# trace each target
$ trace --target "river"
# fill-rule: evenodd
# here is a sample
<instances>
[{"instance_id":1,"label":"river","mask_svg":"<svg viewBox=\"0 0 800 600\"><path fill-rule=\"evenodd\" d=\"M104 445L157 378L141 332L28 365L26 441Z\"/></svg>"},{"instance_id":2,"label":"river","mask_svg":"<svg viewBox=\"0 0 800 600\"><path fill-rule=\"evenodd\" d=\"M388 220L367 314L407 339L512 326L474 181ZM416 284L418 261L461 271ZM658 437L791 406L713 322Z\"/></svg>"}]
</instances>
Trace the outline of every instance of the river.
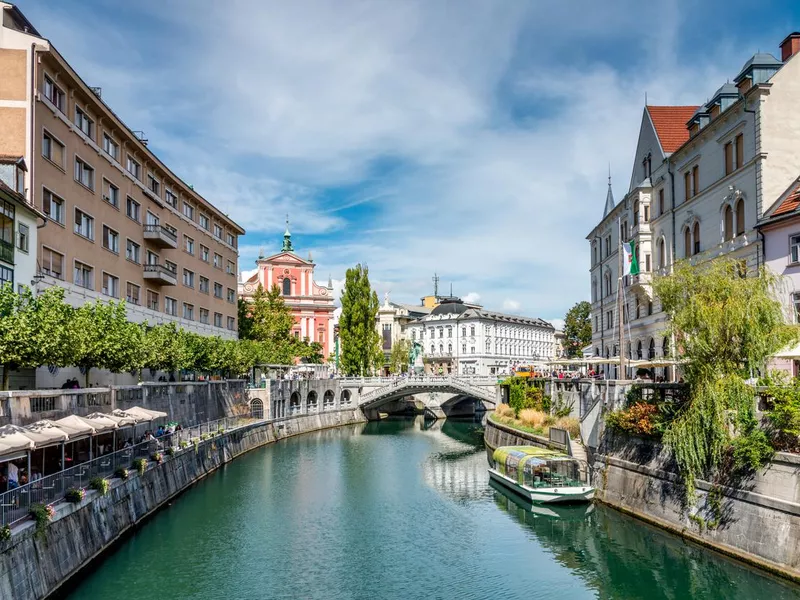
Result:
<instances>
[{"instance_id":1,"label":"river","mask_svg":"<svg viewBox=\"0 0 800 600\"><path fill-rule=\"evenodd\" d=\"M426 423L420 419L369 423L299 436L251 452L219 470L175 500L111 553L72 592L69 599L265 599L269 598L302 599L581 599L588 598L641 599L784 599L800 597L800 588L752 569L601 506L560 511L557 515L536 514L490 486L480 424L454 421Z\"/></svg>"}]
</instances>

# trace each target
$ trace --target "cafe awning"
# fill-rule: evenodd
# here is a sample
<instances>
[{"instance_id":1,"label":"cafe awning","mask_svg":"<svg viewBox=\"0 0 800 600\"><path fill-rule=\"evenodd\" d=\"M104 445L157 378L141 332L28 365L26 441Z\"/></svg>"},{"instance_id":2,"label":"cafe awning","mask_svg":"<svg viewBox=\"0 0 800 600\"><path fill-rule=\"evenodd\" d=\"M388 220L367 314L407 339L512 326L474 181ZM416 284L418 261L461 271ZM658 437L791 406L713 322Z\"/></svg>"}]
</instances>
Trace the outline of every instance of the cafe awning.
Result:
<instances>
[{"instance_id":1,"label":"cafe awning","mask_svg":"<svg viewBox=\"0 0 800 600\"><path fill-rule=\"evenodd\" d=\"M95 412L86 416L87 419L102 419L111 420L115 422L119 428L120 428L136 425L136 419L130 416L121 416L113 414Z\"/></svg>"},{"instance_id":2,"label":"cafe awning","mask_svg":"<svg viewBox=\"0 0 800 600\"><path fill-rule=\"evenodd\" d=\"M32 438L24 434L21 427L13 425L0 426L0 456L14 453L25 452L34 449L34 442Z\"/></svg>"},{"instance_id":3,"label":"cafe awning","mask_svg":"<svg viewBox=\"0 0 800 600\"><path fill-rule=\"evenodd\" d=\"M785 348L781 351L773 355L773 358L788 359L800 359L800 343Z\"/></svg>"},{"instance_id":4,"label":"cafe awning","mask_svg":"<svg viewBox=\"0 0 800 600\"><path fill-rule=\"evenodd\" d=\"M23 427L24 434L33 439L37 448L57 443L65 442L69 439L69 434L52 421L48 420L42 420Z\"/></svg>"},{"instance_id":5,"label":"cafe awning","mask_svg":"<svg viewBox=\"0 0 800 600\"><path fill-rule=\"evenodd\" d=\"M104 416L93 417L83 416L79 418L90 425L95 429L96 434L100 434L109 433L118 428L117 422L103 415Z\"/></svg>"},{"instance_id":6,"label":"cafe awning","mask_svg":"<svg viewBox=\"0 0 800 600\"><path fill-rule=\"evenodd\" d=\"M93 425L82 419L76 415L71 415L54 421L56 425L65 429L66 430L70 430L74 433L70 433L70 440L86 436L94 435L96 431Z\"/></svg>"},{"instance_id":7,"label":"cafe awning","mask_svg":"<svg viewBox=\"0 0 800 600\"><path fill-rule=\"evenodd\" d=\"M160 418L165 418L168 416L165 412L148 409L136 406L121 411L114 411L114 415L120 412L126 413L118 416L131 416L137 419L137 421L151 421Z\"/></svg>"}]
</instances>

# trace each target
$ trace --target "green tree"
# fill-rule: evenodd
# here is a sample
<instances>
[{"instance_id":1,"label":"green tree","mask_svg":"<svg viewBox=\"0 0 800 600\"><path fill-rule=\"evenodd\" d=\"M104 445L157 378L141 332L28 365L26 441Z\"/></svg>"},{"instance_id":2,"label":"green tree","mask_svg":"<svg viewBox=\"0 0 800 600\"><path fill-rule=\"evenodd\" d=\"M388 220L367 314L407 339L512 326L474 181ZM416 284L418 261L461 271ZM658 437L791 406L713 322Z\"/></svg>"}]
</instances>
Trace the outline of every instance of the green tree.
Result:
<instances>
[{"instance_id":1,"label":"green tree","mask_svg":"<svg viewBox=\"0 0 800 600\"><path fill-rule=\"evenodd\" d=\"M74 310L69 326L70 334L70 342L73 346L76 358L74 364L82 368L85 374L85 386L89 386L90 369L101 368L116 373L138 370L143 366L145 357L143 344L145 336L143 327L128 321L124 302L104 302L99 300L92 303L87 303Z\"/></svg>"},{"instance_id":2,"label":"green tree","mask_svg":"<svg viewBox=\"0 0 800 600\"><path fill-rule=\"evenodd\" d=\"M390 353L389 362L390 372L394 374L404 373L408 371L409 365L409 355L411 348L410 340L402 339L396 342L393 346Z\"/></svg>"},{"instance_id":3,"label":"green tree","mask_svg":"<svg viewBox=\"0 0 800 600\"><path fill-rule=\"evenodd\" d=\"M347 270L344 288L342 292L342 312L339 323L341 344L340 361L340 370L349 376L370 374L384 363L384 357L380 342L380 336L375 326L379 307L377 293L371 289L367 267L360 264Z\"/></svg>"},{"instance_id":4,"label":"green tree","mask_svg":"<svg viewBox=\"0 0 800 600\"><path fill-rule=\"evenodd\" d=\"M49 288L36 297L26 285L18 294L11 283L0 286L0 362L3 368L2 390L8 390L11 371L20 368L34 368L44 364L59 366L66 366L72 363L72 347L68 340L67 327L73 310L63 302L64 292L63 288Z\"/></svg>"},{"instance_id":5,"label":"green tree","mask_svg":"<svg viewBox=\"0 0 800 600\"><path fill-rule=\"evenodd\" d=\"M572 358L581 356L583 348L591 342L592 330L590 317L591 309L590 303L586 301L582 301L577 303L566 313L564 329L565 341L565 350L568 357Z\"/></svg>"},{"instance_id":6,"label":"green tree","mask_svg":"<svg viewBox=\"0 0 800 600\"><path fill-rule=\"evenodd\" d=\"M291 310L285 303L277 285L273 285L270 290L266 292L260 284L252 296L252 301L247 304L250 322L246 327L247 335L244 339L250 339L261 343L263 352L262 359L268 364L291 364L302 352L302 343L291 334L295 323Z\"/></svg>"},{"instance_id":7,"label":"green tree","mask_svg":"<svg viewBox=\"0 0 800 600\"><path fill-rule=\"evenodd\" d=\"M321 364L324 362L323 347L321 343L317 342L310 342L307 336L302 343L298 347L298 356L304 360L304 362L311 364Z\"/></svg>"},{"instance_id":8,"label":"green tree","mask_svg":"<svg viewBox=\"0 0 800 600\"><path fill-rule=\"evenodd\" d=\"M238 302L238 335L239 339L252 339L252 333L253 319L250 310L250 303L240 296Z\"/></svg>"},{"instance_id":9,"label":"green tree","mask_svg":"<svg viewBox=\"0 0 800 600\"><path fill-rule=\"evenodd\" d=\"M143 340L143 366L155 370L160 370L170 373L177 372L177 377L180 381L181 371L195 366L203 355L205 341L200 341L180 328L173 322L169 322L152 326L147 330Z\"/></svg>"},{"instance_id":10,"label":"green tree","mask_svg":"<svg viewBox=\"0 0 800 600\"><path fill-rule=\"evenodd\" d=\"M740 436L752 436L752 440L740 440L734 445L738 460L743 457L765 457L760 430L753 427L754 390L743 382L757 370L764 370L768 357L799 338L797 327L785 323L781 304L777 299L779 278L763 267L755 277L740 277L740 264L730 260L718 260L693 267L686 262L678 263L670 275L655 278L654 289L670 319L670 332L675 336L685 378L691 391L689 399L665 429L664 442L672 451L685 484L688 502L694 502L694 484L697 477L714 475L732 442L730 427L734 427ZM743 451L747 448L758 448L757 452Z\"/></svg>"}]
</instances>

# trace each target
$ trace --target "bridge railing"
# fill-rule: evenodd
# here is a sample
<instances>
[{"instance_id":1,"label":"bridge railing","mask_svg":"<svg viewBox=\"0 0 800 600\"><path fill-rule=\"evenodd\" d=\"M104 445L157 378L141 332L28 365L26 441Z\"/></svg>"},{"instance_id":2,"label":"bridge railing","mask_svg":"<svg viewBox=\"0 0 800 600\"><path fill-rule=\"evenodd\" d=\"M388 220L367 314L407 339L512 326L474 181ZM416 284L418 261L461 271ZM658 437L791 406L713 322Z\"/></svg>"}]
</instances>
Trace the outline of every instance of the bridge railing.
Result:
<instances>
[{"instance_id":1,"label":"bridge railing","mask_svg":"<svg viewBox=\"0 0 800 600\"><path fill-rule=\"evenodd\" d=\"M455 375L439 376L425 376L411 376L394 378L371 391L361 395L360 404L367 404L392 391L405 388L429 387L434 388L452 388L469 391L477 397L494 400L485 388L496 384L497 379L490 376L459 376Z\"/></svg>"}]
</instances>

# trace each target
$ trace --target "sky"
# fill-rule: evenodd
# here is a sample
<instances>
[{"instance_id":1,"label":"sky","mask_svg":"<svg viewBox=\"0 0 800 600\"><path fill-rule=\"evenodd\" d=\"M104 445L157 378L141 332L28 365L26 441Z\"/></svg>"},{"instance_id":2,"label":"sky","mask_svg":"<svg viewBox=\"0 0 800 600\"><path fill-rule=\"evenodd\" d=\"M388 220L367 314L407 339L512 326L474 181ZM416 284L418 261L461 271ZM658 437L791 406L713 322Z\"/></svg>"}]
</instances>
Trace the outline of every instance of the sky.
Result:
<instances>
[{"instance_id":1,"label":"sky","mask_svg":"<svg viewBox=\"0 0 800 600\"><path fill-rule=\"evenodd\" d=\"M602 216L609 168L617 201L627 192L645 97L650 105L702 104L758 50L779 55L778 43L800 26L800 2L765 0L758 7L743 0L677 1L371 0L168 0L20 0L16 4L91 86L101 86L103 98L131 129L145 131L151 149L178 175L248 231L240 241L240 269L247 276L262 248L266 256L279 251L288 213L294 248L302 258L312 254L320 284L332 277L338 298L347 267L367 263L373 288L399 302L418 303L421 296L432 293L434 273L440 277L439 289L495 310L549 319L559 326L572 304L589 298L589 232Z\"/></svg>"}]
</instances>

